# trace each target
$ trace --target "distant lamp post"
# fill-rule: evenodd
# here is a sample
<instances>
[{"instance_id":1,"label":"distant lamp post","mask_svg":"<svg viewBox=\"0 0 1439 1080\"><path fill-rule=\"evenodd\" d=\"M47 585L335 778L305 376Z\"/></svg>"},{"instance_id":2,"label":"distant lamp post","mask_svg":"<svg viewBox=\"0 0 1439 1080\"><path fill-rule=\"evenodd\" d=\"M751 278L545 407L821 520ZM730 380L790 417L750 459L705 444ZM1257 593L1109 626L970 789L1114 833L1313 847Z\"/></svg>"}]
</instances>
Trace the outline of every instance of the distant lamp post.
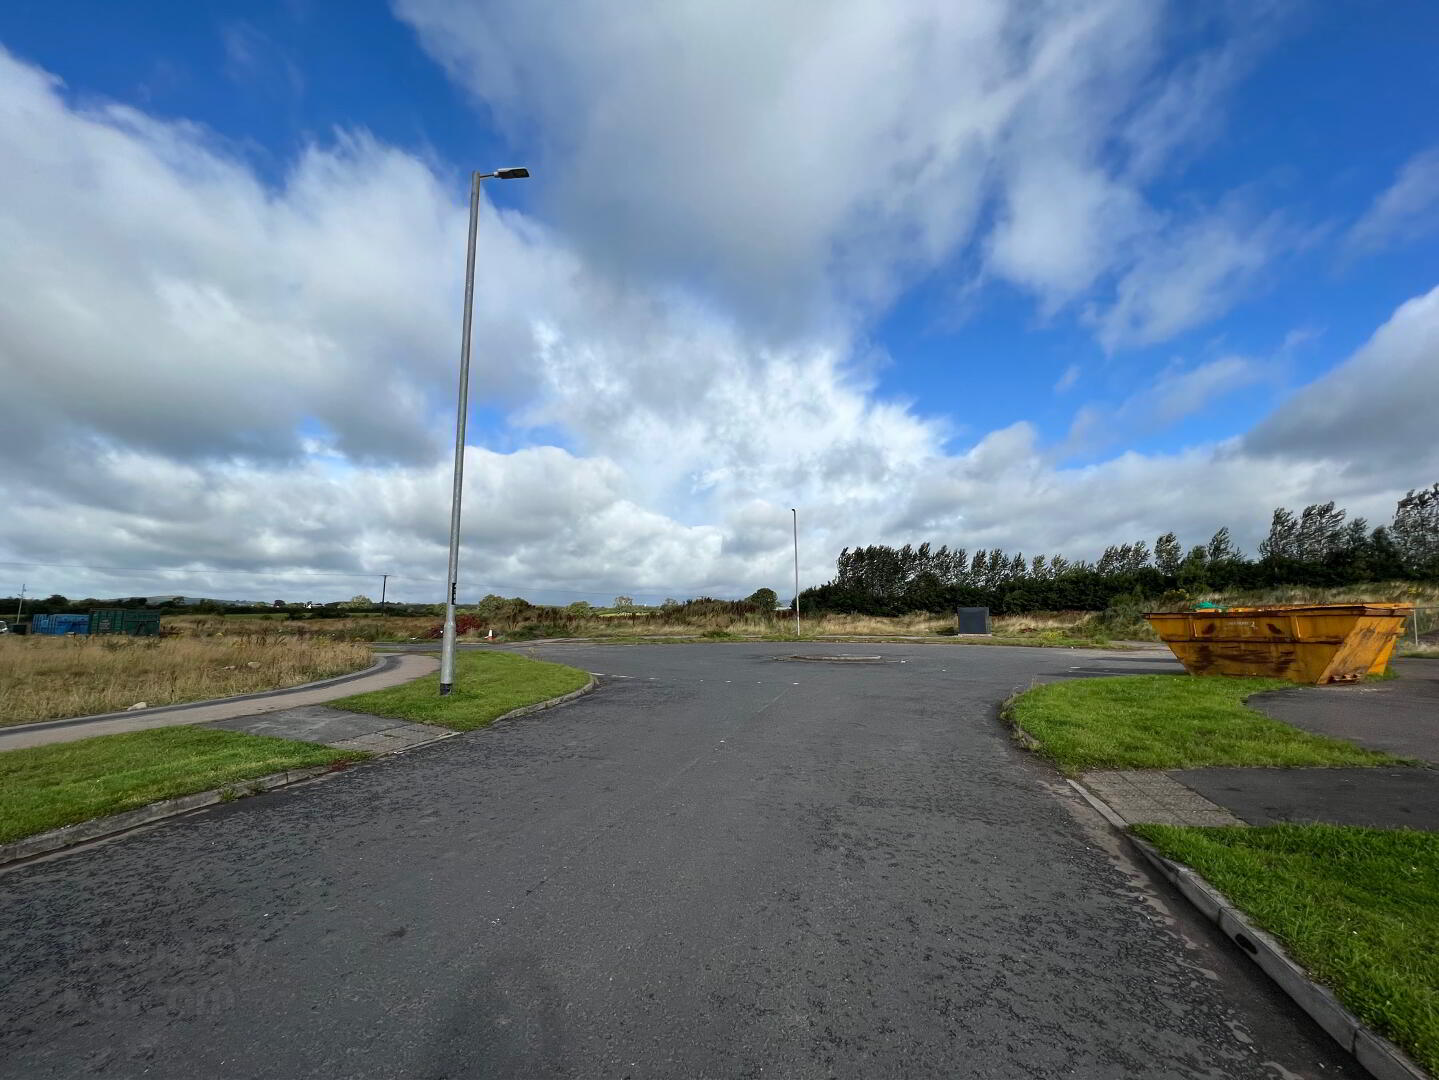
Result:
<instances>
[{"instance_id":1,"label":"distant lamp post","mask_svg":"<svg viewBox=\"0 0 1439 1080\"><path fill-rule=\"evenodd\" d=\"M792 508L794 537L794 593L795 627L796 638L800 637L799 577L797 531L797 509Z\"/></svg>"},{"instance_id":2,"label":"distant lamp post","mask_svg":"<svg viewBox=\"0 0 1439 1080\"><path fill-rule=\"evenodd\" d=\"M448 696L453 691L456 636L456 608L462 492L471 349L473 289L481 186L485 179L521 179L530 177L528 168L512 167L485 174L473 171L472 179L464 297L462 338L458 393L445 617L443 628L439 693Z\"/></svg>"}]
</instances>

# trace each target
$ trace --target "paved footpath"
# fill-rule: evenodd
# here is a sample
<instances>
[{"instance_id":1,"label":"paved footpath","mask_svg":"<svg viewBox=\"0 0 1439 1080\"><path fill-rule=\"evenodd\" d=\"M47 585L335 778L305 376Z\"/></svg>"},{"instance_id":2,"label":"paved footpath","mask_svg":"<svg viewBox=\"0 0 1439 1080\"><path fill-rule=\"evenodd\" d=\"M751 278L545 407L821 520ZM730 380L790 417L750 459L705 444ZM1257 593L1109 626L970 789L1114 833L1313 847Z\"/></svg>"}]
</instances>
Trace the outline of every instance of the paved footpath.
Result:
<instances>
[{"instance_id":1,"label":"paved footpath","mask_svg":"<svg viewBox=\"0 0 1439 1080\"><path fill-rule=\"evenodd\" d=\"M1255 695L1248 704L1274 718L1315 733L1351 741L1370 748L1425 761L1439 768L1439 660L1422 658L1397 659L1390 664L1398 678L1380 682L1344 686L1306 687Z\"/></svg>"},{"instance_id":2,"label":"paved footpath","mask_svg":"<svg viewBox=\"0 0 1439 1080\"><path fill-rule=\"evenodd\" d=\"M1247 704L1291 726L1419 761L1422 767L1316 768L1211 768L1088 772L1083 783L1127 821L1206 826L1298 822L1439 831L1439 660L1395 660L1396 680L1352 686L1298 687L1253 696Z\"/></svg>"},{"instance_id":3,"label":"paved footpath","mask_svg":"<svg viewBox=\"0 0 1439 1080\"><path fill-rule=\"evenodd\" d=\"M384 655L377 670L322 681L318 683L226 699L0 728L0 751L168 726L210 724L244 730L257 730L252 726L215 723L292 710L297 713L297 724L272 724L263 733L306 739L304 709L348 696L401 684L435 671L439 661L427 655ZM348 738L366 735L395 726L394 721L377 724L369 717Z\"/></svg>"},{"instance_id":4,"label":"paved footpath","mask_svg":"<svg viewBox=\"0 0 1439 1080\"><path fill-rule=\"evenodd\" d=\"M1080 651L965 647L716 644L700 646L551 646L535 653L606 674L599 691L572 704L279 792L217 807L94 847L1 873L0 1077L650 1077L1329 1078L1362 1074L1231 945L1140 870L1074 791L1011 742L995 715L998 700L1035 679L1157 669L1153 664ZM795 653L881 654L879 663L786 662Z\"/></svg>"}]
</instances>

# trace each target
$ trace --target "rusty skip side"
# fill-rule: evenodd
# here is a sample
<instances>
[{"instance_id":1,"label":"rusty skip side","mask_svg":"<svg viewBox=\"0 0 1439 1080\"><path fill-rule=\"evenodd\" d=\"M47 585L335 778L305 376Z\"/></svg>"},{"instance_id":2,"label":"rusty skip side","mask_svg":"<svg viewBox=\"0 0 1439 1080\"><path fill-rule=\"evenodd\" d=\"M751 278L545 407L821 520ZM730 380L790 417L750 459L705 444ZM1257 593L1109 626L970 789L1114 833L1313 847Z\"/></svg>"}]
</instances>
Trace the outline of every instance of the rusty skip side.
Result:
<instances>
[{"instance_id":1,"label":"rusty skip side","mask_svg":"<svg viewBox=\"0 0 1439 1080\"><path fill-rule=\"evenodd\" d=\"M1368 673L1383 673L1413 604L1326 604L1241 608L1217 611L1149 613L1144 616L1191 674L1276 677L1311 684L1358 680Z\"/></svg>"}]
</instances>

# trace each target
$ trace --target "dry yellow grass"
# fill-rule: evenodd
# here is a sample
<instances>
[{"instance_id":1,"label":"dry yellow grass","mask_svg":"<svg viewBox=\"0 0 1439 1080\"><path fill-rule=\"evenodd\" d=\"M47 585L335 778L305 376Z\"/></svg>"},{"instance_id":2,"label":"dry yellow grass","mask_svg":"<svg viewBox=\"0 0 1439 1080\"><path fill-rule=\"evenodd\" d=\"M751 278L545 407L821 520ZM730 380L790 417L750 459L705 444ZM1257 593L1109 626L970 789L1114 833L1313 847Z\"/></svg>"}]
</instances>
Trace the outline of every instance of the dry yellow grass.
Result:
<instances>
[{"instance_id":1,"label":"dry yellow grass","mask_svg":"<svg viewBox=\"0 0 1439 1080\"><path fill-rule=\"evenodd\" d=\"M1092 612L1039 612L1030 614L997 616L992 619L992 629L997 634L1004 635L1051 631L1073 631L1092 616Z\"/></svg>"},{"instance_id":2,"label":"dry yellow grass","mask_svg":"<svg viewBox=\"0 0 1439 1080\"><path fill-rule=\"evenodd\" d=\"M576 616L550 611L496 619L491 623L497 635L558 635L602 640L659 639L789 637L794 623L782 613L772 618L717 612L695 613L679 618L665 612ZM371 615L294 620L277 614L256 616L181 615L164 617L166 630L201 639L241 637L275 641L404 641L422 639L441 622L438 615L416 616ZM1042 644L1060 637L1068 645L1079 639L1158 640L1138 614L1124 622L1103 621L1097 612L1066 611L994 616L992 623L995 640ZM1420 629L1421 637L1439 626L1439 586L1409 582L1396 582L1339 589L1288 587L1249 593L1211 594L1194 597L1224 604L1334 602L1357 600L1405 600L1428 606ZM802 619L801 638L864 636L934 637L954 628L953 613L919 613L902 616L826 615ZM462 636L467 640L480 640L486 635L483 629Z\"/></svg>"},{"instance_id":3,"label":"dry yellow grass","mask_svg":"<svg viewBox=\"0 0 1439 1080\"><path fill-rule=\"evenodd\" d=\"M290 620L278 615L166 615L163 620L164 631L192 638L245 636L255 638L290 640L308 640L313 638L362 641L375 640L402 640L418 636L439 622L439 616L360 616Z\"/></svg>"},{"instance_id":4,"label":"dry yellow grass","mask_svg":"<svg viewBox=\"0 0 1439 1080\"><path fill-rule=\"evenodd\" d=\"M1393 581L1337 587L1278 586L1249 591L1238 590L1222 593L1213 592L1201 595L1198 599L1224 604L1307 604L1311 603L1406 602L1421 607L1439 607L1439 584L1413 581Z\"/></svg>"},{"instance_id":5,"label":"dry yellow grass","mask_svg":"<svg viewBox=\"0 0 1439 1080\"><path fill-rule=\"evenodd\" d=\"M152 706L235 695L289 686L365 668L372 659L364 645L322 640L290 641L249 637L144 639L117 636L67 638L38 636L0 636L0 726L120 710L142 701Z\"/></svg>"}]
</instances>

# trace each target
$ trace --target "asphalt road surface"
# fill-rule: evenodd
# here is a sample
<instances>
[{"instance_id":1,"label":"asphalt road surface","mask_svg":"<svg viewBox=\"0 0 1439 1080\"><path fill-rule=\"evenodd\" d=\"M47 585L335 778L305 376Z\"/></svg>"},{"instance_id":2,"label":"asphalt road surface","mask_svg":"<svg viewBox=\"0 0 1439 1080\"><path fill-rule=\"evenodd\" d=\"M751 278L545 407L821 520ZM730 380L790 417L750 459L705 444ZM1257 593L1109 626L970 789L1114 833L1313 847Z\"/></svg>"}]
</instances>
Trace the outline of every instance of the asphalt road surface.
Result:
<instances>
[{"instance_id":1,"label":"asphalt road surface","mask_svg":"<svg viewBox=\"0 0 1439 1080\"><path fill-rule=\"evenodd\" d=\"M1037 678L1164 670L1160 657L969 646L711 644L702 646L550 646L535 652L608 675L599 691L575 703L319 781L203 812L0 875L0 1076L213 1078L704 1077L1356 1077L1358 1068L1232 948L1134 865L1109 831L1043 764L1012 746L995 716L998 701ZM794 652L884 655L884 663L786 662Z\"/></svg>"}]
</instances>

